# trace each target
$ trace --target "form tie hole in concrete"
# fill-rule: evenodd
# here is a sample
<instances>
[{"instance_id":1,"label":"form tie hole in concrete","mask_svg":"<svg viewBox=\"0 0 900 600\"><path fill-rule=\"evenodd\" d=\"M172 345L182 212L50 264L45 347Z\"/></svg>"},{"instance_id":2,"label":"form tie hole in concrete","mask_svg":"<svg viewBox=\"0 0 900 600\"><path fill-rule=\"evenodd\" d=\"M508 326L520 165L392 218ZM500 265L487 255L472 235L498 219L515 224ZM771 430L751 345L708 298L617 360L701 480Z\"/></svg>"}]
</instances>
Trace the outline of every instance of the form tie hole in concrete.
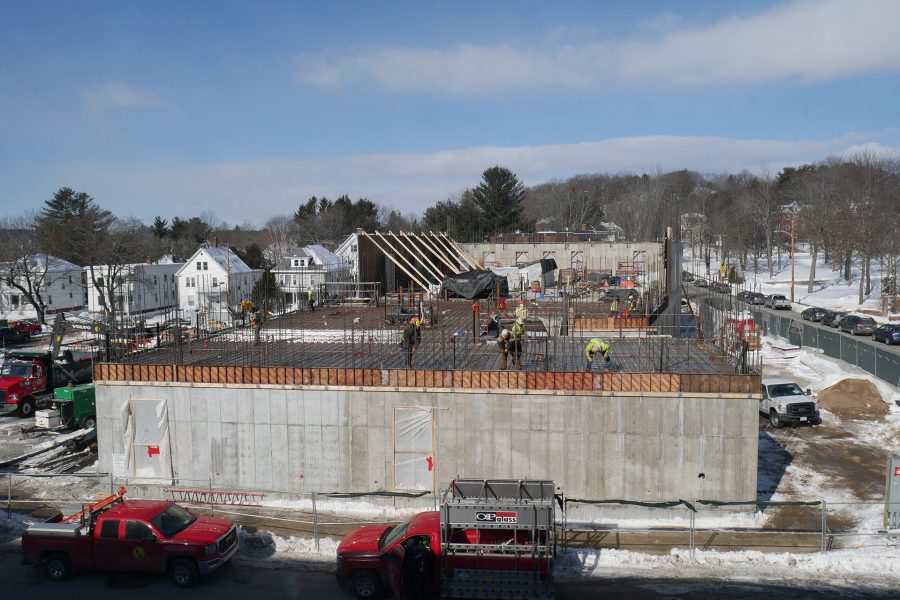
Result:
<instances>
[{"instance_id":1,"label":"form tie hole in concrete","mask_svg":"<svg viewBox=\"0 0 900 600\"><path fill-rule=\"evenodd\" d=\"M705 478L705 474L701 472L698 476L699 481L700 480L704 480Z\"/></svg>"}]
</instances>

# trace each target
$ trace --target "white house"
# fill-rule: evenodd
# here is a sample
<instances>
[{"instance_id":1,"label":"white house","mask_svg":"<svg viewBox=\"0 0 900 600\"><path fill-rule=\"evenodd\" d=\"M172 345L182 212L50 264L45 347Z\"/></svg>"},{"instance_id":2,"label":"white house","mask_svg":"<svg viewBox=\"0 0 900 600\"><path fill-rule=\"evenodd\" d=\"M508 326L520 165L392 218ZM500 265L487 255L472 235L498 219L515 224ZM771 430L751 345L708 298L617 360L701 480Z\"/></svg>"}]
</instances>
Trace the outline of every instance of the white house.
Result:
<instances>
[{"instance_id":1,"label":"white house","mask_svg":"<svg viewBox=\"0 0 900 600\"><path fill-rule=\"evenodd\" d=\"M93 266L93 278L90 267L85 267L88 303L88 310L93 313L101 313L103 308L100 303L100 295L94 283L95 277L103 290L105 302L114 301L117 314L123 317L157 313L174 310L178 305L176 274L184 263L173 263L169 261L156 263L135 263L114 267L107 265ZM109 283L105 279L110 276L111 267L117 279L113 285L113 299L109 298Z\"/></svg>"},{"instance_id":2,"label":"white house","mask_svg":"<svg viewBox=\"0 0 900 600\"><path fill-rule=\"evenodd\" d=\"M348 281L359 282L359 260L358 237L358 233L351 233L338 247L335 252L336 255L349 265L349 277Z\"/></svg>"},{"instance_id":3,"label":"white house","mask_svg":"<svg viewBox=\"0 0 900 600\"><path fill-rule=\"evenodd\" d=\"M320 245L315 244L294 249L281 259L272 270L278 288L284 295L286 303L300 307L307 297L307 290L311 287L318 298L321 284L328 282L345 282L350 281L350 267L349 263Z\"/></svg>"},{"instance_id":4,"label":"white house","mask_svg":"<svg viewBox=\"0 0 900 600\"><path fill-rule=\"evenodd\" d=\"M0 278L0 311L9 319L32 318L37 317L35 310L21 290L7 282L9 277L28 290L29 284L26 279L30 279L32 288L38 288L46 306L45 314L51 314L63 311L79 310L85 307L85 286L83 268L56 257L44 254L35 254L11 263L2 264L2 278ZM29 274L26 278L25 271Z\"/></svg>"},{"instance_id":5,"label":"white house","mask_svg":"<svg viewBox=\"0 0 900 600\"><path fill-rule=\"evenodd\" d=\"M179 305L183 317L200 326L213 320L230 323L229 306L236 307L243 299L249 299L256 283L262 276L263 271L259 269L251 269L230 248L204 244L197 251L176 273Z\"/></svg>"}]
</instances>

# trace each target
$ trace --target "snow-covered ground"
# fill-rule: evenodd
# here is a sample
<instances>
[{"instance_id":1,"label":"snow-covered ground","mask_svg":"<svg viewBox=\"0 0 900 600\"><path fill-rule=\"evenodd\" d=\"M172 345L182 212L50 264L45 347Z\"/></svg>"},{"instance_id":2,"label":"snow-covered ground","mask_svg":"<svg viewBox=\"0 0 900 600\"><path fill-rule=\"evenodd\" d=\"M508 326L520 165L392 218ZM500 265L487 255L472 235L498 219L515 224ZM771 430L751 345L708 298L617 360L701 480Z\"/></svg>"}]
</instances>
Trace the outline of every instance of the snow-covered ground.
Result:
<instances>
[{"instance_id":1,"label":"snow-covered ground","mask_svg":"<svg viewBox=\"0 0 900 600\"><path fill-rule=\"evenodd\" d=\"M810 252L797 250L794 267L794 309L800 311L812 306L841 311L854 312L869 311L878 322L887 322L887 318L879 316L882 309L881 277L890 275L876 260L871 263L871 293L864 298L863 304L859 304L859 285L860 271L858 263L854 263L849 281L844 279L842 270L834 270L832 263L826 263L820 252L817 260L813 292L808 292L808 283L812 262ZM765 294L780 294L791 298L791 263L789 254L783 253L780 263L773 265L773 276L769 276L767 262L764 258L759 262L758 270L754 270L752 261L748 262L748 270L744 273L746 289ZM682 269L705 277L705 265L692 257L690 248L686 248ZM891 313L898 320L900 313ZM711 270L717 266L711 263Z\"/></svg>"}]
</instances>

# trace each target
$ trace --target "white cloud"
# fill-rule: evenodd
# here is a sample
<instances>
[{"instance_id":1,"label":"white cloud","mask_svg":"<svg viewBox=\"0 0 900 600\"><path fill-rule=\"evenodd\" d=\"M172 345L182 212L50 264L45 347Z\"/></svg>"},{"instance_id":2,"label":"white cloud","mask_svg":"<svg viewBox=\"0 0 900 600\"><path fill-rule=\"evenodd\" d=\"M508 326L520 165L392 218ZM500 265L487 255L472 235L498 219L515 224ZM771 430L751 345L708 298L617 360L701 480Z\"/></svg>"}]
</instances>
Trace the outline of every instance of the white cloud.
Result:
<instances>
[{"instance_id":1,"label":"white cloud","mask_svg":"<svg viewBox=\"0 0 900 600\"><path fill-rule=\"evenodd\" d=\"M106 83L93 86L83 90L82 95L85 106L93 112L100 112L108 109L133 108L168 109L174 107L171 103L146 88L131 86L121 83Z\"/></svg>"},{"instance_id":2,"label":"white cloud","mask_svg":"<svg viewBox=\"0 0 900 600\"><path fill-rule=\"evenodd\" d=\"M832 155L850 155L852 149L863 148L899 157L898 149L880 146L869 137L851 134L832 140L743 140L715 137L652 136L611 139L587 143L520 147L479 147L422 154L370 154L327 159L279 159L221 163L168 168L86 169L61 174L61 180L69 181L78 189L87 189L105 207L122 216L132 214L148 222L155 216L189 216L213 209L219 218L234 224L248 219L260 225L270 216L292 213L302 201L313 195L334 198L345 192L355 199L361 196L408 213L421 213L425 208L478 183L483 170L497 163L511 169L528 185L585 173L649 173L687 168L704 173L736 172L742 170L775 173L785 166L818 161ZM135 214L136 207L145 207L146 214Z\"/></svg>"},{"instance_id":3,"label":"white cloud","mask_svg":"<svg viewBox=\"0 0 900 600\"><path fill-rule=\"evenodd\" d=\"M624 41L601 41L579 45L513 47L506 45L462 45L441 49L420 49L397 47L370 48L351 54L306 54L295 59L295 79L302 84L323 87L335 87L368 78L389 89L439 91L466 94L480 94L527 88L601 86L613 81L673 86L721 83L755 83L790 78L808 82L826 80L859 73L900 69L900 37L896 30L900 19L900 2L893 0L796 0L748 17L734 17L703 27L677 29L677 18L666 13L639 26L640 36Z\"/></svg>"}]
</instances>

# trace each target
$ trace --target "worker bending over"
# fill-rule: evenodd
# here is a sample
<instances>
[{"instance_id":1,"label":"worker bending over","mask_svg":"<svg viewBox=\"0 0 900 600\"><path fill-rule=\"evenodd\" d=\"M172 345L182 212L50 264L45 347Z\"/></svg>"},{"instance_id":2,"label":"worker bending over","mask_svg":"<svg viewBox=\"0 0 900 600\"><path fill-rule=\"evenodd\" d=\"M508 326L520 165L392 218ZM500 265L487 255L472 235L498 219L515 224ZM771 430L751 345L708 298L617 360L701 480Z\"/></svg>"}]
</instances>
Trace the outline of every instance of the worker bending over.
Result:
<instances>
[{"instance_id":1,"label":"worker bending over","mask_svg":"<svg viewBox=\"0 0 900 600\"><path fill-rule=\"evenodd\" d=\"M501 354L501 364L500 369L505 371L508 367L508 355L511 349L512 343L512 334L508 329L504 328L497 337L497 343L498 349Z\"/></svg>"},{"instance_id":2,"label":"worker bending over","mask_svg":"<svg viewBox=\"0 0 900 600\"><path fill-rule=\"evenodd\" d=\"M608 364L610 361L610 345L602 339L596 338L592 338L589 342L585 349L585 355L587 359L586 371L590 371L592 366L594 355L600 353Z\"/></svg>"}]
</instances>

